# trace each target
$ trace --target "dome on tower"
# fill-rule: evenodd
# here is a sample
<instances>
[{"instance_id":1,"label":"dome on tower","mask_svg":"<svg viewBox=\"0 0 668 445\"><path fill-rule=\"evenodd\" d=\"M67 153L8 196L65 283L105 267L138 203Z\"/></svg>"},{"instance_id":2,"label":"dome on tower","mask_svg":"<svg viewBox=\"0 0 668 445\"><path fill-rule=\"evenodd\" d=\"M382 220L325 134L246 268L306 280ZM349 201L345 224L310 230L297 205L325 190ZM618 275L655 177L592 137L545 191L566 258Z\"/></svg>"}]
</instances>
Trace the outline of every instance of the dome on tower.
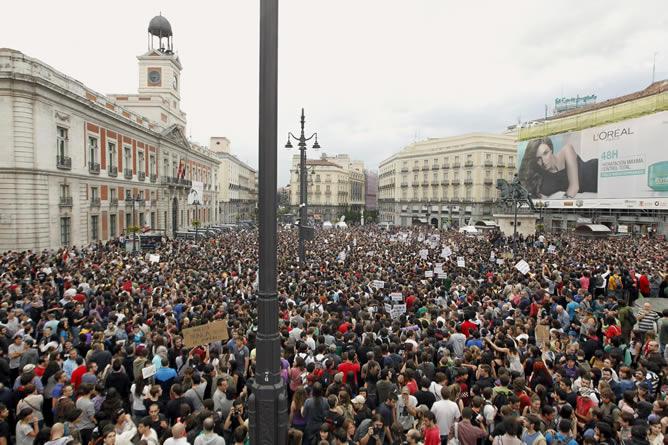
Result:
<instances>
[{"instance_id":1,"label":"dome on tower","mask_svg":"<svg viewBox=\"0 0 668 445\"><path fill-rule=\"evenodd\" d=\"M148 32L154 36L161 37L172 37L173 36L171 25L165 17L160 15L153 17L150 22L148 28Z\"/></svg>"}]
</instances>

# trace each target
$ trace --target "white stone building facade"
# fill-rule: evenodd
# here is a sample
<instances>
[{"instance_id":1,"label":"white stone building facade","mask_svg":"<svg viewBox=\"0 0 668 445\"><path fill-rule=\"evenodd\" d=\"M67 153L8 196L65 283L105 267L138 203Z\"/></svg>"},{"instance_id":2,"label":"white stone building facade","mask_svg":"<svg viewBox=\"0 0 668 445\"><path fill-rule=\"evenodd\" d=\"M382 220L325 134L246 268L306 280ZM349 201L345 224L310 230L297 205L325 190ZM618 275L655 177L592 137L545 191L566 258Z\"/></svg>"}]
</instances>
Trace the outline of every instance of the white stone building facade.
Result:
<instances>
[{"instance_id":1,"label":"white stone building facade","mask_svg":"<svg viewBox=\"0 0 668 445\"><path fill-rule=\"evenodd\" d=\"M148 226L172 236L176 230L188 227L196 218L207 224L215 222L217 172L219 161L207 150L190 143L184 135L185 114L181 112L174 92L167 92L156 83L154 91L140 84L140 94L134 96L137 103L171 102L167 119L153 120L142 107L135 107L121 95L105 96L38 60L11 49L0 49L0 138L3 155L0 163L0 251L11 249L42 249L85 244L111 239L125 232L129 226ZM180 63L174 54L150 50L140 57L139 67L146 77L153 65L172 66L180 75ZM204 197L196 215L194 206L186 204L192 180L204 183ZM171 86L178 92L178 84Z\"/></svg>"},{"instance_id":2,"label":"white stone building facade","mask_svg":"<svg viewBox=\"0 0 668 445\"><path fill-rule=\"evenodd\" d=\"M338 219L349 208L363 209L365 204L365 185L364 162L356 160L351 160L348 154L339 154L331 157L323 154L320 159L306 159L308 181L307 196L310 217L322 221ZM295 154L292 159L290 186L290 203L293 213L297 215L300 198L299 167L300 158L299 154Z\"/></svg>"},{"instance_id":3,"label":"white stone building facade","mask_svg":"<svg viewBox=\"0 0 668 445\"><path fill-rule=\"evenodd\" d=\"M231 153L230 142L226 137L213 137L210 141L210 149L220 162L218 180L218 222L232 224L241 221L255 221L256 215L258 192L257 175L257 171L239 159Z\"/></svg>"},{"instance_id":4,"label":"white stone building facade","mask_svg":"<svg viewBox=\"0 0 668 445\"><path fill-rule=\"evenodd\" d=\"M511 181L516 170L516 154L515 137L511 134L472 133L454 137L429 139L411 144L380 163L378 192L379 212L379 221L404 226L422 223L428 223L438 227L461 226L477 219L491 219L498 193L495 187L497 178Z\"/></svg>"}]
</instances>

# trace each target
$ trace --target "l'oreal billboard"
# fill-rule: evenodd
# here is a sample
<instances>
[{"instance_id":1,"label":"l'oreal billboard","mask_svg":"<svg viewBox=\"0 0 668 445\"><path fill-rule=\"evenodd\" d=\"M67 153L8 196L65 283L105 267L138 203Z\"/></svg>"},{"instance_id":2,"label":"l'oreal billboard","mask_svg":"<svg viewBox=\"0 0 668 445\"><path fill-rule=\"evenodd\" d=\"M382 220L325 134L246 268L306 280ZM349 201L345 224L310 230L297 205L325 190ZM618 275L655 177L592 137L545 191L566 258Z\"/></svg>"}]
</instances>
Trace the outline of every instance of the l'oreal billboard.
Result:
<instances>
[{"instance_id":1,"label":"l'oreal billboard","mask_svg":"<svg viewBox=\"0 0 668 445\"><path fill-rule=\"evenodd\" d=\"M519 142L518 147L518 167L519 177L534 199L544 200L549 207L622 208L668 208L668 111L601 126Z\"/></svg>"}]
</instances>

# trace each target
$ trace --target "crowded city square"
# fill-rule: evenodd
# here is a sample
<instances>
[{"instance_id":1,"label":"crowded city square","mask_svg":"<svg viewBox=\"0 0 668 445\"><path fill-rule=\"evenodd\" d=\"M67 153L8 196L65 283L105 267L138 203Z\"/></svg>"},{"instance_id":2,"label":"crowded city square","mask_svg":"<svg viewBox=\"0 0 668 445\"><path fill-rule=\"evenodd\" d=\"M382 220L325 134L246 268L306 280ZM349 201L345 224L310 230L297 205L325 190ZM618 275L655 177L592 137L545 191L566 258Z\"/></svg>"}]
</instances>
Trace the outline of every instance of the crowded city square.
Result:
<instances>
[{"instance_id":1,"label":"crowded city square","mask_svg":"<svg viewBox=\"0 0 668 445\"><path fill-rule=\"evenodd\" d=\"M666 242L662 239L630 236L595 241L562 234L520 238L516 245L496 231L475 235L423 227L382 230L375 226L317 230L314 240L307 243L306 266L299 268L294 228L278 231L278 284L281 373L289 399L289 443L294 444L542 444L661 444L668 424L665 383L668 312L657 313L649 302L668 297ZM247 402L255 375L257 259L257 230L242 229L191 241L165 240L148 254L127 254L122 238L84 247L36 252L6 252L1 255L0 432L4 443L31 444L220 444L245 443L248 425ZM215 342L185 347L184 331L224 320L228 330Z\"/></svg>"}]
</instances>

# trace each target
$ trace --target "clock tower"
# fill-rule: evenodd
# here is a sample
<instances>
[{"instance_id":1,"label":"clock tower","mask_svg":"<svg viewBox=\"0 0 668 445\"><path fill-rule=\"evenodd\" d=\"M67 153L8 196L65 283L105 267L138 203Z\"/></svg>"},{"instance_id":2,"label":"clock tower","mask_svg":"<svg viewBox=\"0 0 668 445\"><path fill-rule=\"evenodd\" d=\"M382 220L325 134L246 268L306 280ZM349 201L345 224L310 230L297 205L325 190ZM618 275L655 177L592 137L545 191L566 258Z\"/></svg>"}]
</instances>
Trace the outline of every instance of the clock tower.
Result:
<instances>
[{"instance_id":1,"label":"clock tower","mask_svg":"<svg viewBox=\"0 0 668 445\"><path fill-rule=\"evenodd\" d=\"M151 19L148 28L148 47L147 52L137 57L139 64L139 86L137 95L109 95L117 104L136 112L165 128L175 125L184 130L186 126L186 115L180 108L180 79L182 68L181 62L173 49L173 34L171 25L165 17L159 15Z\"/></svg>"}]
</instances>

